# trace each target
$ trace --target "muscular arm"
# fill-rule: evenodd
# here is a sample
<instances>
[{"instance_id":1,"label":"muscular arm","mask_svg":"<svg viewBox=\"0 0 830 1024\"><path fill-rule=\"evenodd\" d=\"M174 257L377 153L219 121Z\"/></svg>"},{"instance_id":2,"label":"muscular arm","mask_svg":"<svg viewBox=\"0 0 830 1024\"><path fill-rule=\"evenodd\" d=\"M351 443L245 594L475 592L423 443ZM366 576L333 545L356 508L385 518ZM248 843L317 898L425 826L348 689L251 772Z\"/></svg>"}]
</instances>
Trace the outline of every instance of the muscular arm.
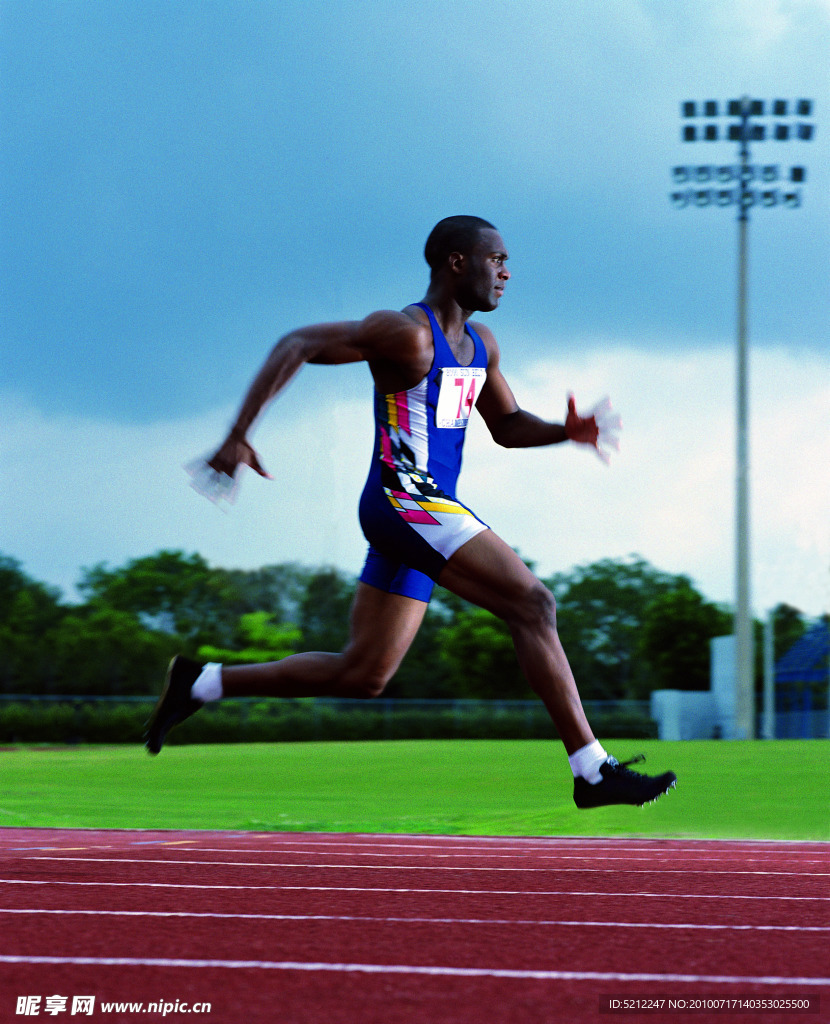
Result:
<instances>
[{"instance_id":1,"label":"muscular arm","mask_svg":"<svg viewBox=\"0 0 830 1024\"><path fill-rule=\"evenodd\" d=\"M568 412L565 423L549 422L519 407L513 394L499 367L499 349L490 331L477 324L476 329L484 342L488 352L487 380L477 403L477 408L483 417L494 440L501 446L511 448L523 448L553 445L569 440L592 444L596 444L598 430L593 419L583 419L577 415L572 399L569 401Z\"/></svg>"},{"instance_id":2,"label":"muscular arm","mask_svg":"<svg viewBox=\"0 0 830 1024\"><path fill-rule=\"evenodd\" d=\"M380 362L386 359L411 360L417 364L418 329L412 319L399 312L375 312L362 321L347 321L303 327L288 333L276 343L250 385L226 439L209 461L209 465L218 472L233 476L238 465L246 464L262 475L266 475L253 448L247 440L247 433L265 406L283 390L306 363L333 365L359 361Z\"/></svg>"},{"instance_id":3,"label":"muscular arm","mask_svg":"<svg viewBox=\"0 0 830 1024\"><path fill-rule=\"evenodd\" d=\"M519 407L501 373L493 374L488 366L487 381L477 404L493 438L499 445L509 448L524 448L557 444L569 439L564 424L549 422Z\"/></svg>"},{"instance_id":4,"label":"muscular arm","mask_svg":"<svg viewBox=\"0 0 830 1024\"><path fill-rule=\"evenodd\" d=\"M335 364L358 361L366 357L362 350L360 338L362 322L355 321L319 325L295 330L281 338L271 351L249 387L230 434L244 437L262 410L293 378L305 363Z\"/></svg>"},{"instance_id":5,"label":"muscular arm","mask_svg":"<svg viewBox=\"0 0 830 1024\"><path fill-rule=\"evenodd\" d=\"M546 421L525 410L517 409L514 413L501 417L495 429L491 429L491 434L499 445L509 448L526 448L558 444L570 439L563 424Z\"/></svg>"}]
</instances>

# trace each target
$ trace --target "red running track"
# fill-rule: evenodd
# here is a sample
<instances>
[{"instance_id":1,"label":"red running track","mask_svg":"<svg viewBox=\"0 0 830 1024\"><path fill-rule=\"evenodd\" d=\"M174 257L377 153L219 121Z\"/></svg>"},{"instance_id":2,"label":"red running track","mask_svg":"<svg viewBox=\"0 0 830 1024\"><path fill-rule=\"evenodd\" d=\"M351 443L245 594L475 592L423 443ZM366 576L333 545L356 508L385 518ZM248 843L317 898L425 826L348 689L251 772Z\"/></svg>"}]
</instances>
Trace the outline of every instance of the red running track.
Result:
<instances>
[{"instance_id":1,"label":"red running track","mask_svg":"<svg viewBox=\"0 0 830 1024\"><path fill-rule=\"evenodd\" d=\"M830 930L830 844L672 840L506 838L227 832L173 832L0 829L0 1022L38 1018L134 1021L199 1019L230 1024L474 1024L666 1021L827 1021L830 1017L827 947ZM783 1010L781 1000L809 1001L809 1011ZM95 1003L72 1012L74 999L94 995ZM638 1012L636 1001L651 1001L659 1009ZM194 1005L206 1003L211 1012L196 1015Z\"/></svg>"}]
</instances>

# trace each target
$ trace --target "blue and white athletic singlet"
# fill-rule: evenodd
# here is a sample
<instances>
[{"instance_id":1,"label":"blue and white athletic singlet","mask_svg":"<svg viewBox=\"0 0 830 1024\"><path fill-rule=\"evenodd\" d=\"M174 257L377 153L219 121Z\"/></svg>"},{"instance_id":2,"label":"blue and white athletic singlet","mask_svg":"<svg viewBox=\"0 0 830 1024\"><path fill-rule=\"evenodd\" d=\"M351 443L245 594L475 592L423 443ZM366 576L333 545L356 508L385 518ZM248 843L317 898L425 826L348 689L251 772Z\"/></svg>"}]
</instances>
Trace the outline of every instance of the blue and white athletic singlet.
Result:
<instances>
[{"instance_id":1,"label":"blue and white athletic singlet","mask_svg":"<svg viewBox=\"0 0 830 1024\"><path fill-rule=\"evenodd\" d=\"M434 356L431 370L418 385L406 391L385 395L375 391L375 432L374 455L360 503L360 522L371 549L360 580L387 591L428 601L432 585L453 553L472 537L488 527L454 497L467 424L486 377L487 355L482 340L468 324L465 329L475 344L472 363L463 367L455 358L430 308L418 304L428 315L433 334Z\"/></svg>"}]
</instances>

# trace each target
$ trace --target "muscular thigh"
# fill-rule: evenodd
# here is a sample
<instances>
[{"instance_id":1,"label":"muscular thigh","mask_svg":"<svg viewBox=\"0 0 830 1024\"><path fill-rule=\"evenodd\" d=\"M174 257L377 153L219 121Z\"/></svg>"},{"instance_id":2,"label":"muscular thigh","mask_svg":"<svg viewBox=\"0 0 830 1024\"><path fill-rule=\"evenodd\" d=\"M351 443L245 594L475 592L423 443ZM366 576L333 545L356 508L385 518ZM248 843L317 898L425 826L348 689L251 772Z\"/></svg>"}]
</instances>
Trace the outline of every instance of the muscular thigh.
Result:
<instances>
[{"instance_id":1,"label":"muscular thigh","mask_svg":"<svg viewBox=\"0 0 830 1024\"><path fill-rule=\"evenodd\" d=\"M397 594L391 594L364 583L358 583L352 608L350 640L344 653L347 658L368 668L372 667L378 674L391 676L396 670L412 643L422 622L428 605L423 601Z\"/></svg>"},{"instance_id":2,"label":"muscular thigh","mask_svg":"<svg viewBox=\"0 0 830 1024\"><path fill-rule=\"evenodd\" d=\"M438 580L440 585L467 600L507 620L515 617L518 608L525 607L545 588L512 548L491 530L476 536L466 543L449 559Z\"/></svg>"}]
</instances>

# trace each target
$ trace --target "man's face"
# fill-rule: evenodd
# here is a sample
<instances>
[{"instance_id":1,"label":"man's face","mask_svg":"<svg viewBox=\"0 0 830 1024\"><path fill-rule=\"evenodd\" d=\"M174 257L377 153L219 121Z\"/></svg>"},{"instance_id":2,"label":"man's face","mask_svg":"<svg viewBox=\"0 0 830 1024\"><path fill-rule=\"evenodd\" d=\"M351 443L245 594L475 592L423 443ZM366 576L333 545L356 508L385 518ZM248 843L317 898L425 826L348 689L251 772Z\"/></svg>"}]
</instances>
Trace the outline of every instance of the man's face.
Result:
<instances>
[{"instance_id":1,"label":"man's face","mask_svg":"<svg viewBox=\"0 0 830 1024\"><path fill-rule=\"evenodd\" d=\"M507 281L511 275L506 266L508 255L505 244L497 230L487 228L480 231L475 245L469 254L463 257L463 263L459 265L460 278L457 299L462 308L469 311L491 311L497 308Z\"/></svg>"}]
</instances>

